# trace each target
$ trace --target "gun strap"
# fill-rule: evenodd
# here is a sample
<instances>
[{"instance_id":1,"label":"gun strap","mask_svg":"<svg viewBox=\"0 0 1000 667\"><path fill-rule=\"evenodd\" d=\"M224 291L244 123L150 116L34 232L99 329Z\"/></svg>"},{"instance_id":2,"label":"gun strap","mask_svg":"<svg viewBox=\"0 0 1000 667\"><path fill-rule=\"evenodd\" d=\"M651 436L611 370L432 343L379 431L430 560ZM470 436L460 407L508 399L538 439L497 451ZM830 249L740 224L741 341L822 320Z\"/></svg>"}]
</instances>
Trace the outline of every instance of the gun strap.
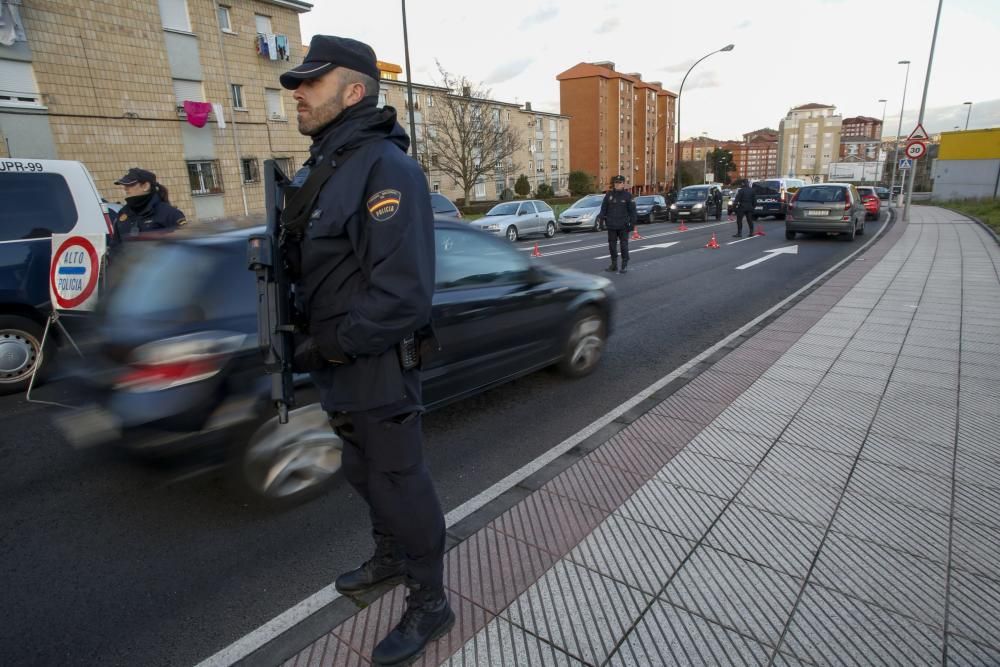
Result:
<instances>
[{"instance_id":1,"label":"gun strap","mask_svg":"<svg viewBox=\"0 0 1000 667\"><path fill-rule=\"evenodd\" d=\"M297 190L287 203L281 215L281 220L284 231L295 238L299 238L305 229L314 207L315 202L322 188L337 169L341 167L357 152L357 147L336 154L332 159L324 160L312 166L304 184Z\"/></svg>"}]
</instances>

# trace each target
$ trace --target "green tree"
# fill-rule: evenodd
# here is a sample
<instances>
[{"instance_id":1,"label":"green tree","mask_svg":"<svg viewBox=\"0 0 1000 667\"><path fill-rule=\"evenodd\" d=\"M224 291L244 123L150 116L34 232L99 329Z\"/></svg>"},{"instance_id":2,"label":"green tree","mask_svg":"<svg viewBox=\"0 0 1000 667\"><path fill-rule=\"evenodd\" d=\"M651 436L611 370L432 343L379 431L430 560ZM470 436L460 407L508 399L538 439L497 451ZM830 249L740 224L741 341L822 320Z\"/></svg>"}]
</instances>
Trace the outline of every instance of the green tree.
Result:
<instances>
[{"instance_id":1,"label":"green tree","mask_svg":"<svg viewBox=\"0 0 1000 667\"><path fill-rule=\"evenodd\" d=\"M542 182L537 188L536 193L536 198L542 199L551 198L555 196L554 190L550 184L546 182Z\"/></svg>"},{"instance_id":2,"label":"green tree","mask_svg":"<svg viewBox=\"0 0 1000 667\"><path fill-rule=\"evenodd\" d=\"M573 171L569 174L568 181L568 185L571 195L578 196L589 194L593 192L593 180L590 175L583 171Z\"/></svg>"},{"instance_id":3,"label":"green tree","mask_svg":"<svg viewBox=\"0 0 1000 667\"><path fill-rule=\"evenodd\" d=\"M524 197L530 194L531 188L530 184L526 175L521 174L515 184L514 190L519 196Z\"/></svg>"},{"instance_id":4,"label":"green tree","mask_svg":"<svg viewBox=\"0 0 1000 667\"><path fill-rule=\"evenodd\" d=\"M709 167L713 173L715 181L721 183L729 183L729 173L736 171L736 166L734 162L732 152L718 147L707 155L707 160Z\"/></svg>"},{"instance_id":5,"label":"green tree","mask_svg":"<svg viewBox=\"0 0 1000 667\"><path fill-rule=\"evenodd\" d=\"M703 162L700 160L692 160L690 161L684 161L680 163L680 179L682 188L691 185L702 184L704 180L703 173Z\"/></svg>"}]
</instances>

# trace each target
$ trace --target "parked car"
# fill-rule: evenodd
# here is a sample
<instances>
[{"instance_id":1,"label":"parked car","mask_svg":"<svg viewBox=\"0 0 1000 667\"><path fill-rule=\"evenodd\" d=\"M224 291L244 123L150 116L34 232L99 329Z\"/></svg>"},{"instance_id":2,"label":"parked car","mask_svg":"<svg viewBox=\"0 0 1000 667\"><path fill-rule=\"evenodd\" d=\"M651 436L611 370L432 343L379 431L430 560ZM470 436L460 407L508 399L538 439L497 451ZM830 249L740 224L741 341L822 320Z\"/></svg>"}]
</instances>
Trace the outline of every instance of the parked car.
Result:
<instances>
[{"instance_id":1,"label":"parked car","mask_svg":"<svg viewBox=\"0 0 1000 667\"><path fill-rule=\"evenodd\" d=\"M462 219L463 217L461 212L455 204L442 194L438 192L430 192L431 203L435 216L451 219Z\"/></svg>"},{"instance_id":2,"label":"parked car","mask_svg":"<svg viewBox=\"0 0 1000 667\"><path fill-rule=\"evenodd\" d=\"M889 189L884 187L876 186L875 191L881 201L886 201L890 199L890 193Z\"/></svg>"},{"instance_id":3,"label":"parked car","mask_svg":"<svg viewBox=\"0 0 1000 667\"><path fill-rule=\"evenodd\" d=\"M51 235L55 233L104 234L110 239L114 231L104 203L87 168L78 161L0 159L0 296L0 395L25 391L35 369L44 372L47 360L55 354L59 338L41 348L44 326L51 310L49 299L49 271L51 259Z\"/></svg>"},{"instance_id":4,"label":"parked car","mask_svg":"<svg viewBox=\"0 0 1000 667\"><path fill-rule=\"evenodd\" d=\"M754 219L773 215L779 219L784 219L787 212L787 205L792 195L807 184L803 180L791 178L779 178L775 179L767 179L754 182L752 188L754 199L754 206L753 215Z\"/></svg>"},{"instance_id":5,"label":"parked car","mask_svg":"<svg viewBox=\"0 0 1000 667\"><path fill-rule=\"evenodd\" d=\"M788 208L785 223L785 235L787 240L793 240L798 232L807 233L840 233L846 241L853 241L856 235L864 235L866 212L857 189L850 184L838 183L811 184L802 188L794 195Z\"/></svg>"},{"instance_id":6,"label":"parked car","mask_svg":"<svg viewBox=\"0 0 1000 667\"><path fill-rule=\"evenodd\" d=\"M559 215L558 224L561 231L567 232L578 230L598 231L603 227L597 218L605 196L601 194L588 195L577 201Z\"/></svg>"},{"instance_id":7,"label":"parked car","mask_svg":"<svg viewBox=\"0 0 1000 667\"><path fill-rule=\"evenodd\" d=\"M880 217L881 204L881 200L874 187L870 186L857 186L856 189L862 200L862 203L866 211L866 220L876 220Z\"/></svg>"},{"instance_id":8,"label":"parked car","mask_svg":"<svg viewBox=\"0 0 1000 667\"><path fill-rule=\"evenodd\" d=\"M679 193L676 202L670 206L671 221L676 222L680 219L699 219L706 222L710 216L715 216L716 220L721 220L722 214L722 207L716 205L715 193L721 189L716 186L712 185L696 185L683 188Z\"/></svg>"},{"instance_id":9,"label":"parked car","mask_svg":"<svg viewBox=\"0 0 1000 667\"><path fill-rule=\"evenodd\" d=\"M660 220L667 220L669 217L669 208L664 197L657 195L641 195L635 198L637 218L637 222L644 223L650 223Z\"/></svg>"},{"instance_id":10,"label":"parked car","mask_svg":"<svg viewBox=\"0 0 1000 667\"><path fill-rule=\"evenodd\" d=\"M550 206L541 200L505 202L498 204L489 210L484 217L468 223L474 228L500 236L506 237L512 243L525 235L540 234L550 238L555 235L557 228L554 212Z\"/></svg>"},{"instance_id":11,"label":"parked car","mask_svg":"<svg viewBox=\"0 0 1000 667\"><path fill-rule=\"evenodd\" d=\"M257 341L257 298L255 277L246 267L247 238L261 227L199 238L176 238L136 245L118 265L115 284L98 313L94 339L73 376L76 392L88 404L61 417L57 422L68 440L76 446L114 445L148 458L169 459L174 465L223 466L240 490L264 504L294 504L316 495L332 484L340 464L340 442L331 430L307 375L296 376L297 404L288 424L278 426ZM430 409L466 398L553 364L571 379L585 376L599 365L611 327L615 300L612 284L603 278L552 267L466 225L438 219L435 225L437 267L433 317L441 348L423 371L424 399Z\"/></svg>"}]
</instances>

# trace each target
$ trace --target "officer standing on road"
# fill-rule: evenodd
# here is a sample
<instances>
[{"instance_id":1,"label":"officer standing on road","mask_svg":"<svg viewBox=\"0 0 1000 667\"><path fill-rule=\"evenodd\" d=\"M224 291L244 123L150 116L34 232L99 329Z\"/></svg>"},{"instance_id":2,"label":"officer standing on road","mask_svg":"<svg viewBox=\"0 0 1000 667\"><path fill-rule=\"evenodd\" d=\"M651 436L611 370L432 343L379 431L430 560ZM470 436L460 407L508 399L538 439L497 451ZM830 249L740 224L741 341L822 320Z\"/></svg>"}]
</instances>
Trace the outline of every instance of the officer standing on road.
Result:
<instances>
[{"instance_id":1,"label":"officer standing on road","mask_svg":"<svg viewBox=\"0 0 1000 667\"><path fill-rule=\"evenodd\" d=\"M740 238L742 235L742 218L746 219L749 231L748 236L753 236L754 232L754 221L753 217L754 199L752 189L748 180L743 180L740 187L735 195L734 206L736 218L737 232L733 238Z\"/></svg>"},{"instance_id":2,"label":"officer standing on road","mask_svg":"<svg viewBox=\"0 0 1000 667\"><path fill-rule=\"evenodd\" d=\"M124 186L126 205L121 208L116 221L118 236L123 240L143 233L162 232L170 232L187 223L185 215L178 209L170 205L166 187L159 183L154 173L140 168L132 168L114 184Z\"/></svg>"},{"instance_id":3,"label":"officer standing on road","mask_svg":"<svg viewBox=\"0 0 1000 667\"><path fill-rule=\"evenodd\" d=\"M296 347L296 370L310 370L334 429L343 440L342 468L349 482L369 506L375 544L374 555L360 567L337 577L336 588L351 596L405 578L409 593L401 622L373 650L376 665L397 665L418 656L429 642L445 634L455 621L443 588L444 517L422 453L422 396L416 351L430 323L435 267L433 214L426 179L418 163L407 155L409 140L391 107L377 108L380 73L372 47L352 39L315 35L302 64L280 76L281 86L294 91L299 132L312 137L311 156L292 180L282 221L285 228L300 229L297 298L308 327L308 337Z\"/></svg>"},{"instance_id":4,"label":"officer standing on road","mask_svg":"<svg viewBox=\"0 0 1000 667\"><path fill-rule=\"evenodd\" d=\"M611 264L605 271L626 273L629 259L628 240L628 233L632 231L636 222L637 216L635 203L630 192L625 190L625 176L619 175L612 178L613 189L607 192L602 203L598 219L605 224L608 235L609 252L611 257ZM620 271L618 267L618 247L620 243L622 261Z\"/></svg>"}]
</instances>

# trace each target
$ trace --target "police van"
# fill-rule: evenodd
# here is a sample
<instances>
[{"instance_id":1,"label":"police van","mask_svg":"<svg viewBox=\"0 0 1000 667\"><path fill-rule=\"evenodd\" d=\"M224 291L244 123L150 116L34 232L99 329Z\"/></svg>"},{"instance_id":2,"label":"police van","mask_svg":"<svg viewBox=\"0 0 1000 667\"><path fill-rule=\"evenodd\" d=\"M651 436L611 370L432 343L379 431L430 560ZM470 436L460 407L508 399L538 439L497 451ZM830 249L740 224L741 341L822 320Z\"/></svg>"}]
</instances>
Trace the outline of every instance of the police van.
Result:
<instances>
[{"instance_id":1,"label":"police van","mask_svg":"<svg viewBox=\"0 0 1000 667\"><path fill-rule=\"evenodd\" d=\"M51 257L51 235L71 233L112 235L114 230L105 205L87 168L77 161L0 158L0 395L25 391L36 367L41 369L47 356L51 356L57 347L47 342L45 351L40 346L46 321L51 311L49 292L49 273Z\"/></svg>"}]
</instances>

